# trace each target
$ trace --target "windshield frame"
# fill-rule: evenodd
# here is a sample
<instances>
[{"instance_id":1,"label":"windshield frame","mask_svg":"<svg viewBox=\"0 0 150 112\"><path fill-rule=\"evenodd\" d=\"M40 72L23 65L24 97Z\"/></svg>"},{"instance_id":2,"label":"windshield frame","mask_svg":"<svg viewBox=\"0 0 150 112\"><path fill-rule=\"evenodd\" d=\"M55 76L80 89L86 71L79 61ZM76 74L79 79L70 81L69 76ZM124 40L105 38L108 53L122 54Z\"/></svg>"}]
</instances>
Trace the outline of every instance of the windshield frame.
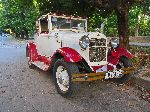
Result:
<instances>
[{"instance_id":1,"label":"windshield frame","mask_svg":"<svg viewBox=\"0 0 150 112\"><path fill-rule=\"evenodd\" d=\"M78 18L76 18L72 16L69 17L65 16L59 16L53 15L49 15L48 19L49 17L49 26L48 24L49 28L50 31L61 30L63 31L64 30L64 31L69 30L67 31L71 30L75 31L73 30L78 30L76 29L71 28L67 29L68 28L64 29L59 29L55 28L53 30L52 21L52 17L57 18L59 18L71 20L77 20L85 22L85 26L84 31L80 30L77 31L87 32L87 19L84 19L80 17Z\"/></svg>"}]
</instances>

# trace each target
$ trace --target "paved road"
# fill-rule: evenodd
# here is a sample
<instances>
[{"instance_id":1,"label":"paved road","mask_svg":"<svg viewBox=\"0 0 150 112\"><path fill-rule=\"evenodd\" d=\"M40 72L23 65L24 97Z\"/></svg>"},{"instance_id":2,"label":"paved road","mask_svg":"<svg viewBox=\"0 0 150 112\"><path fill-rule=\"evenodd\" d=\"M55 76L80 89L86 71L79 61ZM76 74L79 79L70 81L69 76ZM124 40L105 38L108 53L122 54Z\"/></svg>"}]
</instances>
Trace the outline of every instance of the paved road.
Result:
<instances>
[{"instance_id":1,"label":"paved road","mask_svg":"<svg viewBox=\"0 0 150 112\"><path fill-rule=\"evenodd\" d=\"M140 43L130 42L129 45L142 46L150 46L150 43Z\"/></svg>"},{"instance_id":2,"label":"paved road","mask_svg":"<svg viewBox=\"0 0 150 112\"><path fill-rule=\"evenodd\" d=\"M127 86L116 86L116 84L108 82L98 81L97 82L80 84L79 91L75 93L72 97L67 99L60 96L56 91L52 78L48 72L44 72L38 69L39 68L33 69L29 69L27 63L25 56L25 45L12 41L6 41L0 44L0 112L150 112L150 103L141 99L140 96L140 91L133 87Z\"/></svg>"}]
</instances>

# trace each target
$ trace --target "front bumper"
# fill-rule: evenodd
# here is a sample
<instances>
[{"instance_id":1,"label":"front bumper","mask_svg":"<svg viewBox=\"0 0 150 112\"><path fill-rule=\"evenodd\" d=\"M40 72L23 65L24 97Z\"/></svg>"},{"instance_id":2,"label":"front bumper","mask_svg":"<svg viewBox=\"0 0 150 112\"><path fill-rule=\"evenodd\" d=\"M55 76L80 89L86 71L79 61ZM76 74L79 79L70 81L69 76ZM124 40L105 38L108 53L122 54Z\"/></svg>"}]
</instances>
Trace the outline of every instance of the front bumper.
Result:
<instances>
[{"instance_id":1,"label":"front bumper","mask_svg":"<svg viewBox=\"0 0 150 112\"><path fill-rule=\"evenodd\" d=\"M71 78L73 82L89 81L93 81L103 79L119 78L120 78L124 75L130 75L134 70L134 68L132 67L127 67L129 68L124 68L116 70L104 72L90 73L76 74L72 74L72 78ZM116 71L120 71L121 72L116 72Z\"/></svg>"}]
</instances>

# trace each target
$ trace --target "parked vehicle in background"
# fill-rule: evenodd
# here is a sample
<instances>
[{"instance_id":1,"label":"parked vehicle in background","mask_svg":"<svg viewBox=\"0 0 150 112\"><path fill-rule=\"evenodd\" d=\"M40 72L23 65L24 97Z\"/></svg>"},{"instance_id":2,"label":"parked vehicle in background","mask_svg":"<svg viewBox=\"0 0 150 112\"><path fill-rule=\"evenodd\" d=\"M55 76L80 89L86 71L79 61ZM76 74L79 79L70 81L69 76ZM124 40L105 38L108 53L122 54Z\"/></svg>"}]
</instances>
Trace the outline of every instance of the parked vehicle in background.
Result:
<instances>
[{"instance_id":1,"label":"parked vehicle in background","mask_svg":"<svg viewBox=\"0 0 150 112\"><path fill-rule=\"evenodd\" d=\"M37 33L34 37L34 41L27 44L26 50L26 54L28 59L29 67L32 68L36 66L45 71L52 69L55 80L55 85L57 90L62 96L66 96L71 95L73 88L73 82L88 81L92 81L100 79L108 79L115 78L126 79L133 70L131 60L129 59L133 56L127 49L118 47L119 43L117 39L112 39L109 43L107 38L104 34L97 32L87 32L87 20L80 17L67 16L63 15L48 14L42 16L38 19L36 23L37 29ZM110 46L108 46L110 42Z\"/></svg>"}]
</instances>

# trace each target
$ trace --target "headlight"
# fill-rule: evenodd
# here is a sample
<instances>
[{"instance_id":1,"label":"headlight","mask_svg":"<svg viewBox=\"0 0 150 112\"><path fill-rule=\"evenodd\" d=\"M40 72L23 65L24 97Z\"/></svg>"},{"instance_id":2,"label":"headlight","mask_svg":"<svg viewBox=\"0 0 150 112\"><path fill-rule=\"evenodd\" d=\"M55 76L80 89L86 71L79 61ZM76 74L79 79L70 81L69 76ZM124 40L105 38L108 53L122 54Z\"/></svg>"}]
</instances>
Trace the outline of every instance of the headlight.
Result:
<instances>
[{"instance_id":1,"label":"headlight","mask_svg":"<svg viewBox=\"0 0 150 112\"><path fill-rule=\"evenodd\" d=\"M85 35L84 36L83 35L79 41L79 45L81 46L81 48L85 50L89 45L90 43L89 37Z\"/></svg>"},{"instance_id":2,"label":"headlight","mask_svg":"<svg viewBox=\"0 0 150 112\"><path fill-rule=\"evenodd\" d=\"M111 41L111 46L114 48L118 47L119 43L119 40L116 38L112 38Z\"/></svg>"}]
</instances>

